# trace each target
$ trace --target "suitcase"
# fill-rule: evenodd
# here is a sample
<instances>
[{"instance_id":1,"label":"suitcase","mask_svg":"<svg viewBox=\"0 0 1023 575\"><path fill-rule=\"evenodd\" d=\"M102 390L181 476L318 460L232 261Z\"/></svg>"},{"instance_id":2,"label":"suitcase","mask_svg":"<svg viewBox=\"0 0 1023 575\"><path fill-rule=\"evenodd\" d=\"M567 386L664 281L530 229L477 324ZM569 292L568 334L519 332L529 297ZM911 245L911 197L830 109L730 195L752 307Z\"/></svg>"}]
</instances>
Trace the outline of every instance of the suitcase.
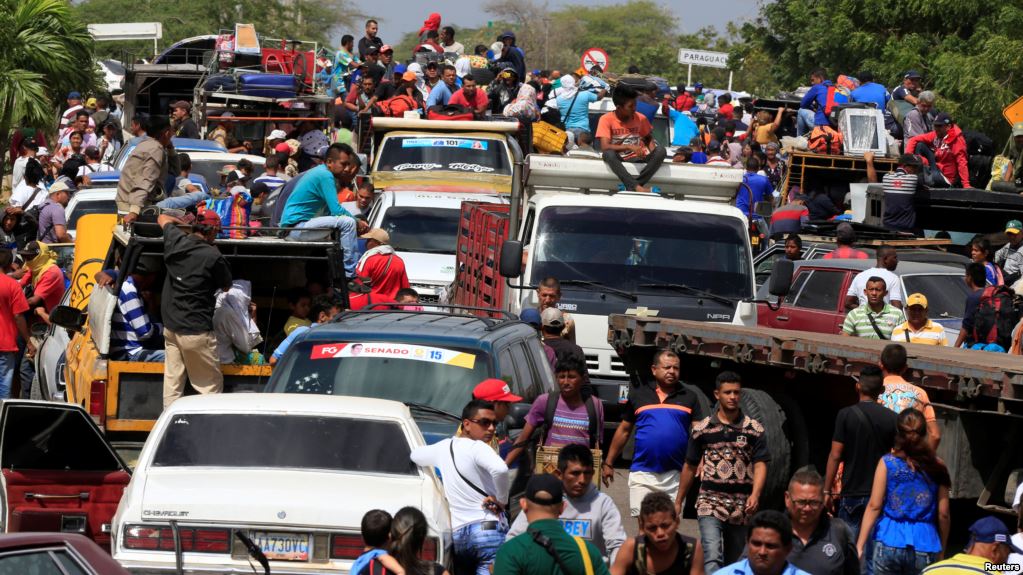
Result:
<instances>
[{"instance_id":1,"label":"suitcase","mask_svg":"<svg viewBox=\"0 0 1023 575\"><path fill-rule=\"evenodd\" d=\"M470 121L474 120L474 116L472 111L465 107L456 105L449 105L445 106L439 105L435 105L428 109L427 119L431 120Z\"/></svg>"},{"instance_id":2,"label":"suitcase","mask_svg":"<svg viewBox=\"0 0 1023 575\"><path fill-rule=\"evenodd\" d=\"M208 92L233 92L237 90L237 80L233 75L225 74L212 76L207 79L204 85L204 90Z\"/></svg>"},{"instance_id":3,"label":"suitcase","mask_svg":"<svg viewBox=\"0 0 1023 575\"><path fill-rule=\"evenodd\" d=\"M238 79L238 92L243 95L270 98L294 98L297 94L296 79L294 75L288 74L267 74L251 73L240 75Z\"/></svg>"}]
</instances>

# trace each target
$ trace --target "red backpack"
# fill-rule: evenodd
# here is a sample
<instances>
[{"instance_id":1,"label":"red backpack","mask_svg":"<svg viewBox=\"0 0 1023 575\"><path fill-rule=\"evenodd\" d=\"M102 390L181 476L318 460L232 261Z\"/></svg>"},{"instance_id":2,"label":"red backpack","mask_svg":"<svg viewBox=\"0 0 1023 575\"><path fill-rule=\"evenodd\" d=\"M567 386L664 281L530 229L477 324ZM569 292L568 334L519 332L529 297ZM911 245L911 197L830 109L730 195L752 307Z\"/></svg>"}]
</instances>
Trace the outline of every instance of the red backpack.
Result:
<instances>
[{"instance_id":1,"label":"red backpack","mask_svg":"<svg viewBox=\"0 0 1023 575\"><path fill-rule=\"evenodd\" d=\"M414 98L406 94L400 94L391 98L378 103L379 110L383 116L401 118L403 117L405 112L415 110L419 107Z\"/></svg>"},{"instance_id":2,"label":"red backpack","mask_svg":"<svg viewBox=\"0 0 1023 575\"><path fill-rule=\"evenodd\" d=\"M1020 318L1020 314L1014 306L1014 292L1006 286L992 286L984 288L976 311L972 336L975 343L997 344L1007 351L1010 347L1012 340L1012 333Z\"/></svg>"},{"instance_id":3,"label":"red backpack","mask_svg":"<svg viewBox=\"0 0 1023 575\"><path fill-rule=\"evenodd\" d=\"M810 134L807 141L809 150L814 153L823 154L839 155L842 153L843 139L842 134L829 126L816 126Z\"/></svg>"}]
</instances>

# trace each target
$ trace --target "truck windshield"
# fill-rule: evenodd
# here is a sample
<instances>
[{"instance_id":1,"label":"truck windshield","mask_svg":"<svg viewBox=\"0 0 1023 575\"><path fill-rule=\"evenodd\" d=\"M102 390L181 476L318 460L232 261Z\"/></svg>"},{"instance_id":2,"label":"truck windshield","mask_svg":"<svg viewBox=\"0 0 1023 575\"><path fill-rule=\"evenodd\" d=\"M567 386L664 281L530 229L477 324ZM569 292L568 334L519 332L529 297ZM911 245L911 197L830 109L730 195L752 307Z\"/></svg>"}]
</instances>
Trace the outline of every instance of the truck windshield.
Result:
<instances>
[{"instance_id":1,"label":"truck windshield","mask_svg":"<svg viewBox=\"0 0 1023 575\"><path fill-rule=\"evenodd\" d=\"M414 171L451 171L489 175L510 175L511 171L506 144L500 140L465 137L460 136L440 137L397 136L384 139L377 164L377 171L399 172Z\"/></svg>"},{"instance_id":2,"label":"truck windshield","mask_svg":"<svg viewBox=\"0 0 1023 575\"><path fill-rule=\"evenodd\" d=\"M904 285L904 294L923 293L928 301L928 317L933 320L956 318L962 318L964 309L963 302L970 293L960 274L948 274L946 275L906 275L902 277Z\"/></svg>"},{"instance_id":3,"label":"truck windshield","mask_svg":"<svg viewBox=\"0 0 1023 575\"><path fill-rule=\"evenodd\" d=\"M399 251L445 254L455 254L459 227L460 210L429 207L390 207L385 213L381 226L390 236L390 244Z\"/></svg>"},{"instance_id":4,"label":"truck windshield","mask_svg":"<svg viewBox=\"0 0 1023 575\"><path fill-rule=\"evenodd\" d=\"M417 472L409 459L410 447L404 431L397 422L356 418L267 414L218 413L214 414L183 413L173 417L160 441L153 459L153 467L194 467L201 466L309 469L379 473L397 475L412 475Z\"/></svg>"},{"instance_id":5,"label":"truck windshield","mask_svg":"<svg viewBox=\"0 0 1023 575\"><path fill-rule=\"evenodd\" d=\"M329 342L307 340L294 345L275 370L267 392L358 396L424 404L451 414L459 414L475 385L491 376L487 358L477 353L453 349L388 342Z\"/></svg>"},{"instance_id":6,"label":"truck windshield","mask_svg":"<svg viewBox=\"0 0 1023 575\"><path fill-rule=\"evenodd\" d=\"M536 279L551 276L564 280L587 280L641 295L671 293L650 284L676 284L707 291L719 296L735 299L750 297L752 293L750 249L742 221L737 218L700 213L602 207L555 206L546 208L540 212L535 243L531 276Z\"/></svg>"}]
</instances>

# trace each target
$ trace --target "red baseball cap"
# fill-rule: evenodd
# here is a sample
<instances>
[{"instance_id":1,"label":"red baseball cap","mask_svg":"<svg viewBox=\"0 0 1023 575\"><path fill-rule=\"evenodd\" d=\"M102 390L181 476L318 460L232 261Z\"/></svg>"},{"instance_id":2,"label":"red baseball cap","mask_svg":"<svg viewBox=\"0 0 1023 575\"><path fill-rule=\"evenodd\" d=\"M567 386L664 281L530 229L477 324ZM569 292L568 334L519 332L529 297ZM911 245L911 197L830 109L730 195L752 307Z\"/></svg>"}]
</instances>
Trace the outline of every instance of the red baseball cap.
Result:
<instances>
[{"instance_id":1,"label":"red baseball cap","mask_svg":"<svg viewBox=\"0 0 1023 575\"><path fill-rule=\"evenodd\" d=\"M522 397L512 394L507 382L503 380L494 378L490 378L483 381L476 386L473 391L473 398L480 400L489 401L518 402L522 401Z\"/></svg>"},{"instance_id":2,"label":"red baseball cap","mask_svg":"<svg viewBox=\"0 0 1023 575\"><path fill-rule=\"evenodd\" d=\"M277 144L274 148L276 152L280 152L291 153L291 148L286 142L282 142Z\"/></svg>"},{"instance_id":3,"label":"red baseball cap","mask_svg":"<svg viewBox=\"0 0 1023 575\"><path fill-rule=\"evenodd\" d=\"M215 212L211 210L206 210L200 218L198 223L212 226L219 227L223 224L220 216Z\"/></svg>"}]
</instances>

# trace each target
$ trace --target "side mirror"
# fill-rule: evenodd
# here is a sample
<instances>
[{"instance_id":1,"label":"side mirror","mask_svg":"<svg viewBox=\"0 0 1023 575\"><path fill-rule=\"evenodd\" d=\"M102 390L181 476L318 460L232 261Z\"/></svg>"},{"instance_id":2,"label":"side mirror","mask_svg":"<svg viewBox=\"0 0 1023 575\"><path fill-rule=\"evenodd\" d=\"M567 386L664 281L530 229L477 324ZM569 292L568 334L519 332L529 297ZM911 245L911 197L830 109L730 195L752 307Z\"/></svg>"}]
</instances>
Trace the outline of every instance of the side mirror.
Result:
<instances>
[{"instance_id":1,"label":"side mirror","mask_svg":"<svg viewBox=\"0 0 1023 575\"><path fill-rule=\"evenodd\" d=\"M84 326L86 320L86 316L84 312L74 307L63 305L58 305L51 311L49 316L51 323L75 332L81 332Z\"/></svg>"},{"instance_id":2,"label":"side mirror","mask_svg":"<svg viewBox=\"0 0 1023 575\"><path fill-rule=\"evenodd\" d=\"M769 293L773 296L780 298L787 296L791 290L792 281L794 270L794 263L790 260L781 258L775 261L769 280Z\"/></svg>"},{"instance_id":3,"label":"side mirror","mask_svg":"<svg viewBox=\"0 0 1023 575\"><path fill-rule=\"evenodd\" d=\"M519 277L522 273L522 266L523 246L521 241L510 239L503 242L501 249L499 264L499 272L501 276L508 278Z\"/></svg>"},{"instance_id":4,"label":"side mirror","mask_svg":"<svg viewBox=\"0 0 1023 575\"><path fill-rule=\"evenodd\" d=\"M510 405L509 415L506 419L509 423L508 427L512 429L520 429L524 428L526 422L525 418L531 408L531 403L515 403Z\"/></svg>"}]
</instances>

